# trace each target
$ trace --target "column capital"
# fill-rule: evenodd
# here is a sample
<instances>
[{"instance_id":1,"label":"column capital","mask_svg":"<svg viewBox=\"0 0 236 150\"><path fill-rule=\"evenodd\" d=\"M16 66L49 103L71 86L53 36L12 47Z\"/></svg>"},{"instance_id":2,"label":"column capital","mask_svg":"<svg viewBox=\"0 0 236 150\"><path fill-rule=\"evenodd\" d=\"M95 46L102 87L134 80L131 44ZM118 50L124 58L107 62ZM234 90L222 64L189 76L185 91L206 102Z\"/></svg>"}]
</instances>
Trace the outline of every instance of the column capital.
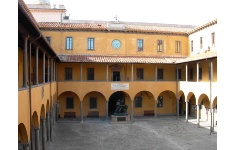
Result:
<instances>
[{"instance_id":1,"label":"column capital","mask_svg":"<svg viewBox=\"0 0 236 150\"><path fill-rule=\"evenodd\" d=\"M46 118L44 117L39 118L43 121L46 121Z\"/></svg>"},{"instance_id":2,"label":"column capital","mask_svg":"<svg viewBox=\"0 0 236 150\"><path fill-rule=\"evenodd\" d=\"M29 35L23 34L22 37L26 39L29 39Z\"/></svg>"},{"instance_id":3,"label":"column capital","mask_svg":"<svg viewBox=\"0 0 236 150\"><path fill-rule=\"evenodd\" d=\"M34 130L40 130L40 127L33 127Z\"/></svg>"}]
</instances>

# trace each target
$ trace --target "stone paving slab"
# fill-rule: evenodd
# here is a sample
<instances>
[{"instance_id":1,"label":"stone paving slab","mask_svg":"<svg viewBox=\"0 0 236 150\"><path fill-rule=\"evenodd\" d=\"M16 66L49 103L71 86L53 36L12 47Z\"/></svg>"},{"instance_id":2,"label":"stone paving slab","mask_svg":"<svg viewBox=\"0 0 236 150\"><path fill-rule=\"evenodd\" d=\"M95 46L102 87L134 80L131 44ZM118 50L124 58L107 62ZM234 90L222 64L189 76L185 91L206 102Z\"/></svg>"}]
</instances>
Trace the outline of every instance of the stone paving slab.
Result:
<instances>
[{"instance_id":1,"label":"stone paving slab","mask_svg":"<svg viewBox=\"0 0 236 150\"><path fill-rule=\"evenodd\" d=\"M76 119L71 121L62 119L58 121L53 129L53 142L47 142L46 144L47 150L191 150L217 150L217 132L211 135L208 126L210 122L201 122L202 127L198 128L196 124L196 119L190 119L189 122L186 122L183 117L178 119L174 116L166 116L164 117L158 117L155 119L152 117L136 117L134 123L124 124L112 124L108 121L102 118L98 118L84 119L83 123ZM215 131L217 131L217 127L215 127Z\"/></svg>"}]
</instances>

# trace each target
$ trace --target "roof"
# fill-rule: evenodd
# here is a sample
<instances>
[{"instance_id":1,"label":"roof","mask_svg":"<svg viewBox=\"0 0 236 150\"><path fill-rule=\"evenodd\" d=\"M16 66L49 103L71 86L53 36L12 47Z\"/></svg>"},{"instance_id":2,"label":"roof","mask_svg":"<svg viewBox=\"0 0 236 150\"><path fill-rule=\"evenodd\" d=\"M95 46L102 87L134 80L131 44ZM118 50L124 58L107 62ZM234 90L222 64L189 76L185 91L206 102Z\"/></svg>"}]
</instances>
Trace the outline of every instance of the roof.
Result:
<instances>
[{"instance_id":1,"label":"roof","mask_svg":"<svg viewBox=\"0 0 236 150\"><path fill-rule=\"evenodd\" d=\"M124 56L106 55L72 55L60 54L58 56L62 63L63 62L78 62L89 63L87 62L96 63L149 63L154 64L159 63L168 64L172 64L176 62L176 61L184 58L186 57L177 57L159 56Z\"/></svg>"},{"instance_id":2,"label":"roof","mask_svg":"<svg viewBox=\"0 0 236 150\"><path fill-rule=\"evenodd\" d=\"M217 24L217 19L215 19L207 23L202 25L202 26L197 27L192 30L188 32L189 35L204 29L205 28L209 27L213 25Z\"/></svg>"},{"instance_id":3,"label":"roof","mask_svg":"<svg viewBox=\"0 0 236 150\"><path fill-rule=\"evenodd\" d=\"M28 35L30 36L29 40L33 41L37 39L37 43L39 43L41 48L42 48L48 52L51 56L56 57L56 60L60 61L59 60L56 54L52 48L46 40L45 38L39 29L36 22L27 7L23 0L18 0L18 41L21 41L19 44L22 43L22 39L21 40L23 34Z\"/></svg>"},{"instance_id":4,"label":"roof","mask_svg":"<svg viewBox=\"0 0 236 150\"><path fill-rule=\"evenodd\" d=\"M105 31L126 32L145 33L164 34L168 34L183 35L187 36L187 32L188 32L192 30L197 26L187 25L168 24L154 23L150 23L130 22L115 22L109 21L111 22L105 21L89 21L82 20L78 21L74 20L66 20L68 21L58 22L38 22L38 24L41 30L72 30L93 31Z\"/></svg>"},{"instance_id":5,"label":"roof","mask_svg":"<svg viewBox=\"0 0 236 150\"><path fill-rule=\"evenodd\" d=\"M205 53L199 54L198 54L184 58L180 60L176 61L176 64L190 62L201 60L215 58L217 57L217 51L210 51Z\"/></svg>"}]
</instances>

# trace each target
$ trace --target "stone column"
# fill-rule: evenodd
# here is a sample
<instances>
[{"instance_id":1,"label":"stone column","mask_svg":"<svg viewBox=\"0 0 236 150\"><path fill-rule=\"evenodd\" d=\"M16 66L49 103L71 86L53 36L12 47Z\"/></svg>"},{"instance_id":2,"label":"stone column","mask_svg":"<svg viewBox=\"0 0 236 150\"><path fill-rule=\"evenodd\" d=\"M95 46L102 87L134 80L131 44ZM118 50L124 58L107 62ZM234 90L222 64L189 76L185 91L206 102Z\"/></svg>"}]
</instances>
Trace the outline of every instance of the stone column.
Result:
<instances>
[{"instance_id":1,"label":"stone column","mask_svg":"<svg viewBox=\"0 0 236 150\"><path fill-rule=\"evenodd\" d=\"M108 81L108 64L106 64L106 81Z\"/></svg>"},{"instance_id":2,"label":"stone column","mask_svg":"<svg viewBox=\"0 0 236 150\"><path fill-rule=\"evenodd\" d=\"M157 116L157 100L154 100L154 118L158 117Z\"/></svg>"},{"instance_id":3,"label":"stone column","mask_svg":"<svg viewBox=\"0 0 236 150\"><path fill-rule=\"evenodd\" d=\"M53 82L53 58L51 58L51 63L50 61L51 65L50 64L51 71L50 82Z\"/></svg>"},{"instance_id":4,"label":"stone column","mask_svg":"<svg viewBox=\"0 0 236 150\"><path fill-rule=\"evenodd\" d=\"M80 65L80 80L82 83L83 79L82 68L82 62Z\"/></svg>"},{"instance_id":5,"label":"stone column","mask_svg":"<svg viewBox=\"0 0 236 150\"><path fill-rule=\"evenodd\" d=\"M197 127L200 127L200 119L198 118L200 118L199 114L200 116L199 105L198 103L197 105Z\"/></svg>"},{"instance_id":6,"label":"stone column","mask_svg":"<svg viewBox=\"0 0 236 150\"><path fill-rule=\"evenodd\" d=\"M177 119L179 119L179 99L178 98L176 99L177 103Z\"/></svg>"},{"instance_id":7,"label":"stone column","mask_svg":"<svg viewBox=\"0 0 236 150\"><path fill-rule=\"evenodd\" d=\"M56 62L54 60L54 68L53 66L54 70L54 76L53 81L56 81Z\"/></svg>"},{"instance_id":8,"label":"stone column","mask_svg":"<svg viewBox=\"0 0 236 150\"><path fill-rule=\"evenodd\" d=\"M190 102L186 101L186 122L188 122L188 110L189 112L188 107L188 103Z\"/></svg>"},{"instance_id":9,"label":"stone column","mask_svg":"<svg viewBox=\"0 0 236 150\"><path fill-rule=\"evenodd\" d=\"M197 82L199 82L199 62L197 62L197 72L196 70L197 74Z\"/></svg>"},{"instance_id":10,"label":"stone column","mask_svg":"<svg viewBox=\"0 0 236 150\"><path fill-rule=\"evenodd\" d=\"M188 63L186 63L186 83L188 80Z\"/></svg>"},{"instance_id":11,"label":"stone column","mask_svg":"<svg viewBox=\"0 0 236 150\"><path fill-rule=\"evenodd\" d=\"M50 118L50 140L52 143L52 130L53 116L53 111L51 107Z\"/></svg>"},{"instance_id":12,"label":"stone column","mask_svg":"<svg viewBox=\"0 0 236 150\"><path fill-rule=\"evenodd\" d=\"M132 65L131 68L131 81L133 81L133 63L130 65Z\"/></svg>"},{"instance_id":13,"label":"stone column","mask_svg":"<svg viewBox=\"0 0 236 150\"><path fill-rule=\"evenodd\" d=\"M47 114L47 118L46 116L47 122L47 141L50 141L50 120L49 116L50 112L45 113Z\"/></svg>"},{"instance_id":14,"label":"stone column","mask_svg":"<svg viewBox=\"0 0 236 150\"><path fill-rule=\"evenodd\" d=\"M38 85L38 47L36 47L36 66L35 75L36 73L35 80L35 84Z\"/></svg>"},{"instance_id":15,"label":"stone column","mask_svg":"<svg viewBox=\"0 0 236 150\"><path fill-rule=\"evenodd\" d=\"M214 122L214 118L215 108L213 108L213 112L212 116L213 122L212 127L212 131L214 134L214 124L215 126Z\"/></svg>"},{"instance_id":16,"label":"stone column","mask_svg":"<svg viewBox=\"0 0 236 150\"><path fill-rule=\"evenodd\" d=\"M46 144L45 146L46 141L46 137L45 139L46 131L45 133L46 129L45 131L46 122L45 124L46 120L45 118L41 118L42 128L42 150L46 150Z\"/></svg>"},{"instance_id":17,"label":"stone column","mask_svg":"<svg viewBox=\"0 0 236 150\"><path fill-rule=\"evenodd\" d=\"M23 148L23 150L30 150L29 146L30 148L30 144L28 143L24 144L22 144Z\"/></svg>"},{"instance_id":18,"label":"stone column","mask_svg":"<svg viewBox=\"0 0 236 150\"><path fill-rule=\"evenodd\" d=\"M35 136L35 150L39 150L40 149L39 144L40 144L39 139L39 128L34 128Z\"/></svg>"},{"instance_id":19,"label":"stone column","mask_svg":"<svg viewBox=\"0 0 236 150\"><path fill-rule=\"evenodd\" d=\"M131 122L135 121L133 119L133 101L131 101Z\"/></svg>"},{"instance_id":20,"label":"stone column","mask_svg":"<svg viewBox=\"0 0 236 150\"><path fill-rule=\"evenodd\" d=\"M109 100L107 100L106 103L106 121L108 121L108 112L109 114L108 109L108 104Z\"/></svg>"},{"instance_id":21,"label":"stone column","mask_svg":"<svg viewBox=\"0 0 236 150\"><path fill-rule=\"evenodd\" d=\"M46 52L43 52L43 85L45 82L45 58Z\"/></svg>"},{"instance_id":22,"label":"stone column","mask_svg":"<svg viewBox=\"0 0 236 150\"><path fill-rule=\"evenodd\" d=\"M83 101L80 101L80 106L81 110L80 115L81 113L81 123L83 123Z\"/></svg>"},{"instance_id":23,"label":"stone column","mask_svg":"<svg viewBox=\"0 0 236 150\"><path fill-rule=\"evenodd\" d=\"M157 81L157 64L155 64L155 81Z\"/></svg>"},{"instance_id":24,"label":"stone column","mask_svg":"<svg viewBox=\"0 0 236 150\"><path fill-rule=\"evenodd\" d=\"M204 108L206 109L206 121L208 121L208 113L209 109L208 108Z\"/></svg>"},{"instance_id":25,"label":"stone column","mask_svg":"<svg viewBox=\"0 0 236 150\"><path fill-rule=\"evenodd\" d=\"M23 61L23 87L27 87L28 73L28 68L27 61L28 63L27 56L27 50L28 40L28 36L24 36L24 46Z\"/></svg>"}]
</instances>

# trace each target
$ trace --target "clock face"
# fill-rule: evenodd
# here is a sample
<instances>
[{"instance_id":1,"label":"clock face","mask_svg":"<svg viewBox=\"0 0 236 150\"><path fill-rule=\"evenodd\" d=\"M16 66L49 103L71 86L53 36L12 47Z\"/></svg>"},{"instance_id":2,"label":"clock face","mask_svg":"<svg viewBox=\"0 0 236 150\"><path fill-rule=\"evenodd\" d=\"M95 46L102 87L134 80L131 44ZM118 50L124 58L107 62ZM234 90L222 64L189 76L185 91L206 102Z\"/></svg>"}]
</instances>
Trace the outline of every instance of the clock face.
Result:
<instances>
[{"instance_id":1,"label":"clock face","mask_svg":"<svg viewBox=\"0 0 236 150\"><path fill-rule=\"evenodd\" d=\"M119 49L121 46L121 42L118 40L116 39L112 41L112 47L115 49Z\"/></svg>"}]
</instances>

